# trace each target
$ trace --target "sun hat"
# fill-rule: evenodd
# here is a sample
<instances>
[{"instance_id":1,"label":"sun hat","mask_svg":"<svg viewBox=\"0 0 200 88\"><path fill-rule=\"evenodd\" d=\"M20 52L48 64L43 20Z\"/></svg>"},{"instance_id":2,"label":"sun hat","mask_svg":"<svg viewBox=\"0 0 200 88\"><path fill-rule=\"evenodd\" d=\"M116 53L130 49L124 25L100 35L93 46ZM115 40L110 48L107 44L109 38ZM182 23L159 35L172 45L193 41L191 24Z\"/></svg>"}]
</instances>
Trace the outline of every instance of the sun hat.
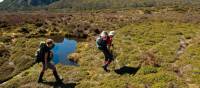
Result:
<instances>
[{"instance_id":1,"label":"sun hat","mask_svg":"<svg viewBox=\"0 0 200 88\"><path fill-rule=\"evenodd\" d=\"M102 37L104 37L108 36L108 33L105 31L101 31L103 32L99 35Z\"/></svg>"},{"instance_id":2,"label":"sun hat","mask_svg":"<svg viewBox=\"0 0 200 88\"><path fill-rule=\"evenodd\" d=\"M115 31L110 31L109 34L109 36L114 36L115 35Z\"/></svg>"}]
</instances>

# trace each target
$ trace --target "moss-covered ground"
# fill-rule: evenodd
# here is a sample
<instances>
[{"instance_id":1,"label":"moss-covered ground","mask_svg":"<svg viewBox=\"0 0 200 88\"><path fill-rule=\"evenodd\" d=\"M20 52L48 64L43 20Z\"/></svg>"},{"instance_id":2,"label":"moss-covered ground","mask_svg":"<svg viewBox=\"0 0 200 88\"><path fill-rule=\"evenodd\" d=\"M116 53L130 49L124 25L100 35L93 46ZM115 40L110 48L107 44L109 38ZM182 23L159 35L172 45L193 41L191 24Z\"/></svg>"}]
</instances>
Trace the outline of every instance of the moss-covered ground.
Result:
<instances>
[{"instance_id":1,"label":"moss-covered ground","mask_svg":"<svg viewBox=\"0 0 200 88\"><path fill-rule=\"evenodd\" d=\"M68 66L60 64L56 65L58 71L64 80L63 79L63 84L58 84L54 83L55 80L50 70L48 70L44 77L46 82L38 84L37 81L38 76L41 69L41 64L33 64L34 51L37 49L39 40L36 38L19 38L11 43L12 47L5 47L10 49L10 56L9 60L1 58L8 63L1 64L1 68L6 66L10 66L5 69L1 69L0 75L2 80L7 76L13 77L13 78L1 84L0 83L0 87L5 88L47 88L52 87L75 88L200 88L200 78L200 41L199 43L200 35L199 24L190 23L166 22L159 22L149 22L133 23L123 27L116 30L116 35L113 42L114 44L113 53L115 57L115 61L111 64L110 68L111 72L107 73L101 67L103 63L104 57L102 53L96 48L95 42L95 38L90 41L83 41L79 42L76 52L77 55L74 58L78 57L78 64L81 66ZM183 38L187 43L187 45L181 54L177 58L177 53L180 47L180 39ZM13 64L9 65L9 62L13 62ZM31 67L25 71L26 67L27 67ZM13 75L6 75L11 74Z\"/></svg>"}]
</instances>

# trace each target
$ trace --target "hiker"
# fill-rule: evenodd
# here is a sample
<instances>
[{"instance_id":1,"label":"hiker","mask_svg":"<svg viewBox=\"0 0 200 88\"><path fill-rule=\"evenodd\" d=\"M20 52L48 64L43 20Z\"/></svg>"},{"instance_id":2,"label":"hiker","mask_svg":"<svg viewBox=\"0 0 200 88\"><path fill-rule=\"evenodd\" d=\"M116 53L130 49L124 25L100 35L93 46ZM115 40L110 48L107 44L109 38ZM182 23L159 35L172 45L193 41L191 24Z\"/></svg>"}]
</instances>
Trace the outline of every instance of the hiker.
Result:
<instances>
[{"instance_id":1,"label":"hiker","mask_svg":"<svg viewBox=\"0 0 200 88\"><path fill-rule=\"evenodd\" d=\"M109 39L108 34L108 33L104 31L103 31L97 39L96 42L98 49L100 49L103 53L105 57L105 61L103 67L102 65L103 69L107 72L109 72L108 67L110 63L111 63L113 59L113 55L109 52L107 45L108 45L107 42L108 37Z\"/></svg>"},{"instance_id":2,"label":"hiker","mask_svg":"<svg viewBox=\"0 0 200 88\"><path fill-rule=\"evenodd\" d=\"M62 81L59 76L57 72L56 68L52 62L51 64L51 61L53 57L53 52L51 50L55 45L54 46L54 41L51 39L47 39L45 43L44 45L43 43L43 47L40 48L41 53L41 57L42 67L43 65L42 70L39 77L38 82L38 83L43 82L43 78L42 80L44 74L48 67L49 68L53 71L53 74L56 80L56 82L62 82Z\"/></svg>"},{"instance_id":3,"label":"hiker","mask_svg":"<svg viewBox=\"0 0 200 88\"><path fill-rule=\"evenodd\" d=\"M111 49L112 46L112 49L114 45L112 44L113 38L115 34L115 31L110 31L108 35L107 44L107 46L110 51L111 52L113 52L109 49Z\"/></svg>"}]
</instances>

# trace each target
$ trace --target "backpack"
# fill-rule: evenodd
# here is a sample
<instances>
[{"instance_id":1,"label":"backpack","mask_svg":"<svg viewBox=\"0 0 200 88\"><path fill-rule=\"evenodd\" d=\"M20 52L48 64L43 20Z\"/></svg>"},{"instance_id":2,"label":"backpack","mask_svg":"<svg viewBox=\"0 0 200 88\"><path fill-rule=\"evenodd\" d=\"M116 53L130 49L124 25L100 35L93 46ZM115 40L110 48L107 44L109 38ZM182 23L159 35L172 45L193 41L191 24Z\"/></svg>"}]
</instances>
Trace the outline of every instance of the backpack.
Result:
<instances>
[{"instance_id":1,"label":"backpack","mask_svg":"<svg viewBox=\"0 0 200 88\"><path fill-rule=\"evenodd\" d=\"M42 42L41 40L40 45L35 54L36 59L35 62L38 63L42 62L43 56L43 54L41 50L44 46L45 47L46 44L43 40Z\"/></svg>"},{"instance_id":2,"label":"backpack","mask_svg":"<svg viewBox=\"0 0 200 88\"><path fill-rule=\"evenodd\" d=\"M102 40L100 36L96 38L96 47L101 50L102 45L101 47L100 43L102 42Z\"/></svg>"},{"instance_id":3,"label":"backpack","mask_svg":"<svg viewBox=\"0 0 200 88\"><path fill-rule=\"evenodd\" d=\"M105 42L101 37L102 36L100 36L96 38L96 45L99 50L104 50L107 46L106 40Z\"/></svg>"}]
</instances>

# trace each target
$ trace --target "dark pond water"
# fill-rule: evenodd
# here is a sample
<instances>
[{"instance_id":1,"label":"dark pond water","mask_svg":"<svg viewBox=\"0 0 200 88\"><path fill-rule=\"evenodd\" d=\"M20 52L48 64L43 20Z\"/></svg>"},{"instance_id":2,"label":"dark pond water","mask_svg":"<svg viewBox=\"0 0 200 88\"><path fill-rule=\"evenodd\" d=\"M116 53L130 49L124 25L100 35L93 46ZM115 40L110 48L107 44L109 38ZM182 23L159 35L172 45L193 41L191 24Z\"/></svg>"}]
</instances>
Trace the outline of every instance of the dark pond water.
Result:
<instances>
[{"instance_id":1,"label":"dark pond water","mask_svg":"<svg viewBox=\"0 0 200 88\"><path fill-rule=\"evenodd\" d=\"M60 43L55 43L55 47L51 50L55 53L54 54L53 62L56 64L60 63L66 65L78 65L75 63L68 60L70 59L67 59L68 55L74 52L75 52L77 45L77 41L73 40L70 40L66 38L64 38L63 41L59 42Z\"/></svg>"}]
</instances>

